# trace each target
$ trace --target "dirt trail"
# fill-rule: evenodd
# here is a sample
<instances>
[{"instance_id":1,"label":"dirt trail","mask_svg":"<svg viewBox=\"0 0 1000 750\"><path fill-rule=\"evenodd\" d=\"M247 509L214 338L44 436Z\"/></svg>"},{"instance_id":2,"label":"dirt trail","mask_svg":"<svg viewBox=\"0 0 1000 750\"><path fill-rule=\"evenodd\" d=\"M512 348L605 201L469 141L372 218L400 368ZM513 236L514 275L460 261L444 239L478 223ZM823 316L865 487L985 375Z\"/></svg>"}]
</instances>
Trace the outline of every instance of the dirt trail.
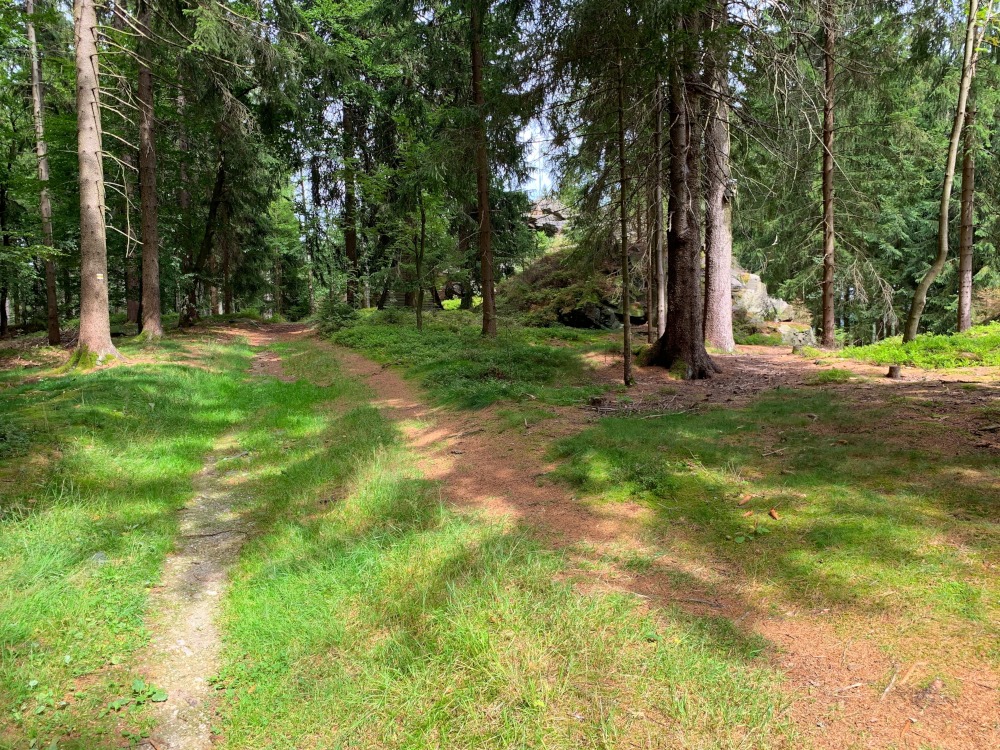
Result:
<instances>
[{"instance_id":1,"label":"dirt trail","mask_svg":"<svg viewBox=\"0 0 1000 750\"><path fill-rule=\"evenodd\" d=\"M194 496L180 513L180 533L175 549L166 559L161 583L154 591L149 604L151 640L143 660L147 683L167 692L167 701L154 704L154 728L151 738L140 746L146 750L209 750L214 746L211 733L215 691L210 682L220 667L221 637L217 624L220 605L228 585L228 573L251 529L249 520L234 512L234 485L216 468L220 461L234 454L238 447L230 434L219 440L194 481ZM273 327L256 331L225 331L248 337L255 346L263 346L305 331L304 326ZM282 378L280 357L266 350L253 357L250 374Z\"/></svg>"},{"instance_id":2,"label":"dirt trail","mask_svg":"<svg viewBox=\"0 0 1000 750\"><path fill-rule=\"evenodd\" d=\"M897 665L870 640L842 640L821 613L794 611L778 614L763 611L747 600L725 568L711 560L671 559L661 556L651 572L640 575L619 569L609 574L582 572L582 589L631 591L654 607L675 605L695 614L726 617L745 630L758 633L774 644L771 663L788 679L788 711L806 745L818 748L916 748L927 744L947 750L983 750L1000 746L1000 704L996 674L972 664L956 664L948 674L963 684L961 696L947 695L935 684L920 691L921 665ZM376 394L375 402L399 422L427 477L441 481L444 498L456 505L475 508L524 523L551 545L570 550L570 557L618 554L629 549L649 549L642 532L649 511L635 503L586 507L560 485L544 483L544 475L554 468L543 460L545 447L553 435L576 431L591 418L582 409L568 410L527 433L499 430L489 411L462 413L427 405L414 386L394 371L374 363L353 352L317 342L334 353L348 373L367 382ZM730 376L712 384L681 384L683 404L697 404L704 400L743 401L769 387L789 383L769 366L770 355L762 353L739 365L730 357ZM676 587L668 573L680 569L706 584L704 591ZM646 372L647 390L651 398L659 387L660 375ZM814 369L809 363L794 368L792 378L798 380ZM892 689L882 694L887 684L894 679Z\"/></svg>"}]
</instances>

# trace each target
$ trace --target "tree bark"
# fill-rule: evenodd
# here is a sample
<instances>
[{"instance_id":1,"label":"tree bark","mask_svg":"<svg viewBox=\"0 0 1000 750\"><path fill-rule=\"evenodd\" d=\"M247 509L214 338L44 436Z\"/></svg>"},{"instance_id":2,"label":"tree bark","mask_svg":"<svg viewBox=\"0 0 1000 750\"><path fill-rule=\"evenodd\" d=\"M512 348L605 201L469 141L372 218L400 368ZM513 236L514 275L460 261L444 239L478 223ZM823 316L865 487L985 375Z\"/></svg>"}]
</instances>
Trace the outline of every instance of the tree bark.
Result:
<instances>
[{"instance_id":1,"label":"tree bark","mask_svg":"<svg viewBox=\"0 0 1000 750\"><path fill-rule=\"evenodd\" d=\"M697 66L689 54L682 62L685 70L673 72L670 87L670 176L669 180L670 220L667 242L668 254L667 324L665 333L650 350L649 363L671 368L682 362L684 379L708 379L718 370L705 349L702 314L700 252L700 161L697 82Z\"/></svg>"},{"instance_id":2,"label":"tree bark","mask_svg":"<svg viewBox=\"0 0 1000 750\"><path fill-rule=\"evenodd\" d=\"M161 315L158 236L157 164L155 138L154 96L150 60L152 54L151 31L151 0L138 0L138 25L142 37L138 45L139 59L138 101L139 105L139 164L142 259L142 334L149 338L160 338L163 333Z\"/></svg>"},{"instance_id":3,"label":"tree bark","mask_svg":"<svg viewBox=\"0 0 1000 750\"><path fill-rule=\"evenodd\" d=\"M483 77L484 59L482 48L483 15L479 0L473 0L470 19L471 33L470 50L471 54L473 103L476 111L475 130L475 158L479 225L478 230L481 277L483 320L482 335L493 338L497 335L490 202L490 181L485 114L485 99L483 89Z\"/></svg>"},{"instance_id":4,"label":"tree bark","mask_svg":"<svg viewBox=\"0 0 1000 750\"><path fill-rule=\"evenodd\" d=\"M917 284L905 325L903 337L904 342L912 341L917 335L920 319L925 306L928 290L946 264L949 248L949 209L958 151L965 119L968 97L974 75L981 34L978 27L978 0L969 0L969 6L958 100L950 138L939 210L938 235L938 251L935 259L922 280ZM992 16L992 0L989 1L987 16Z\"/></svg>"},{"instance_id":5,"label":"tree bark","mask_svg":"<svg viewBox=\"0 0 1000 750\"><path fill-rule=\"evenodd\" d=\"M96 355L98 363L109 357L118 357L118 353L111 340L108 297L104 175L103 171L96 5L94 0L74 0L78 137L81 275L80 326L77 350L80 355Z\"/></svg>"},{"instance_id":6,"label":"tree bark","mask_svg":"<svg viewBox=\"0 0 1000 750\"><path fill-rule=\"evenodd\" d=\"M37 169L40 188L40 209L43 245L53 248L52 209L48 190L49 170L46 141L44 131L43 85L34 24L32 18L34 14L34 0L26 0L27 30L30 52L33 116L36 139ZM45 276L48 343L53 346L60 345L60 333L54 259L50 257L43 259Z\"/></svg>"},{"instance_id":7,"label":"tree bark","mask_svg":"<svg viewBox=\"0 0 1000 750\"><path fill-rule=\"evenodd\" d=\"M973 127L976 113L974 109L970 109L966 116L963 144L963 158L961 196L961 215L959 249L958 331L963 332L972 327L973 256L975 236L974 217L975 183L975 148Z\"/></svg>"},{"instance_id":8,"label":"tree bark","mask_svg":"<svg viewBox=\"0 0 1000 750\"><path fill-rule=\"evenodd\" d=\"M617 123L618 127L617 140L619 164L619 205L622 297L623 319L623 381L625 386L631 386L634 382L632 369L631 300L627 205L627 179L624 110L624 66L623 61L619 55L618 63L617 94Z\"/></svg>"},{"instance_id":9,"label":"tree bark","mask_svg":"<svg viewBox=\"0 0 1000 750\"><path fill-rule=\"evenodd\" d=\"M653 272L655 286L654 293L654 302L656 313L656 338L662 337L666 329L667 310L664 233L663 190L663 154L662 150L663 110L662 82L657 74L654 101L654 114L655 118L653 138L653 201L654 205L652 233Z\"/></svg>"},{"instance_id":10,"label":"tree bark","mask_svg":"<svg viewBox=\"0 0 1000 750\"><path fill-rule=\"evenodd\" d=\"M834 190L834 138L836 14L835 0L824 0L821 6L822 20L824 32L824 72L825 76L824 93L823 144L822 173L823 227L822 331L821 345L832 349L835 345L834 275L835 271Z\"/></svg>"},{"instance_id":11,"label":"tree bark","mask_svg":"<svg viewBox=\"0 0 1000 750\"><path fill-rule=\"evenodd\" d=\"M706 166L705 309L704 325L706 341L723 352L733 352L735 348L732 325L732 294L731 281L732 247L730 176L730 148L727 51L717 38L708 41L709 51L706 78L712 92L705 131ZM717 36L725 23L727 11L725 2L718 2L714 8L714 29Z\"/></svg>"},{"instance_id":12,"label":"tree bark","mask_svg":"<svg viewBox=\"0 0 1000 750\"><path fill-rule=\"evenodd\" d=\"M342 124L344 140L344 228L345 254L348 266L348 277L346 293L346 302L352 306L356 306L357 298L358 272L357 228L356 192L354 162L354 125L351 106L346 100L343 104L343 119Z\"/></svg>"}]
</instances>

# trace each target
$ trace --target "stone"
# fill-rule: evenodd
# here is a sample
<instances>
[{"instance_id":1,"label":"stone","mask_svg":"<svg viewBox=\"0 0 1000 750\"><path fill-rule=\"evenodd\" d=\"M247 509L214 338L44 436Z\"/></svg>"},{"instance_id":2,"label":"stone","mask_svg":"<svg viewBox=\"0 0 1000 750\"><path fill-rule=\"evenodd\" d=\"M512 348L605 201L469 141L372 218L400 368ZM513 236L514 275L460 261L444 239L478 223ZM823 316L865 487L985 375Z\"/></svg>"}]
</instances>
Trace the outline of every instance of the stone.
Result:
<instances>
[{"instance_id":1,"label":"stone","mask_svg":"<svg viewBox=\"0 0 1000 750\"><path fill-rule=\"evenodd\" d=\"M809 325L790 322L780 322L775 327L777 332L781 335L783 344L793 346L815 346L817 342L814 330Z\"/></svg>"},{"instance_id":2,"label":"stone","mask_svg":"<svg viewBox=\"0 0 1000 750\"><path fill-rule=\"evenodd\" d=\"M559 322L570 327L603 330L613 330L619 328L620 324L615 309L609 306L591 302L586 302L581 305L568 311L558 313Z\"/></svg>"}]
</instances>

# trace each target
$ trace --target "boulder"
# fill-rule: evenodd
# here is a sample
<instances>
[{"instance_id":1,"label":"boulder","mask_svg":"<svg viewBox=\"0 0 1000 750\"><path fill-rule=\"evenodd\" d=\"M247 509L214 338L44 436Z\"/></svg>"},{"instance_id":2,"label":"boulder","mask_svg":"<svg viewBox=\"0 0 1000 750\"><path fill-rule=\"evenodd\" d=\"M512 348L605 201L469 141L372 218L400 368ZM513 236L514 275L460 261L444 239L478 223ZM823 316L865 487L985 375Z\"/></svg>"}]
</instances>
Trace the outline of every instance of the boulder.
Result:
<instances>
[{"instance_id":1,"label":"boulder","mask_svg":"<svg viewBox=\"0 0 1000 750\"><path fill-rule=\"evenodd\" d=\"M779 322L775 327L777 333L781 335L783 344L791 346L816 346L817 342L813 328L807 324L791 322Z\"/></svg>"},{"instance_id":2,"label":"boulder","mask_svg":"<svg viewBox=\"0 0 1000 750\"><path fill-rule=\"evenodd\" d=\"M796 315L791 304L782 299L769 296L766 285L759 276L734 265L731 272L731 286L733 294L733 308L735 313L741 313L750 321L758 323L768 321L792 321Z\"/></svg>"},{"instance_id":3,"label":"boulder","mask_svg":"<svg viewBox=\"0 0 1000 750\"><path fill-rule=\"evenodd\" d=\"M568 326L578 328L612 330L621 327L616 310L609 305L592 302L586 302L567 311L559 311L558 316L559 322Z\"/></svg>"}]
</instances>

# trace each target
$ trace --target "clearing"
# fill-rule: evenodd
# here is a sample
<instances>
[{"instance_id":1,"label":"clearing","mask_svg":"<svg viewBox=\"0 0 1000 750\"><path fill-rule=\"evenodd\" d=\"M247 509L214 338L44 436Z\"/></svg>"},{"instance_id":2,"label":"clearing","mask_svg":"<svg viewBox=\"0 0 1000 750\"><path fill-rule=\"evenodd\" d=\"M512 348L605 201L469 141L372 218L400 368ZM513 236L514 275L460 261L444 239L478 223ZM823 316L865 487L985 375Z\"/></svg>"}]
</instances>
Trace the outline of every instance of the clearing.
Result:
<instances>
[{"instance_id":1,"label":"clearing","mask_svg":"<svg viewBox=\"0 0 1000 750\"><path fill-rule=\"evenodd\" d=\"M363 321L325 341L304 325L221 324L170 337L154 349L125 343L126 363L92 372L62 371L54 353L19 353L19 368L1 373L0 518L0 748L299 748L321 747L988 748L1000 746L998 530L1000 407L996 367L905 371L901 381L883 379L884 368L818 353L806 358L768 347L742 347L714 381L687 382L641 367L635 389L616 388L621 341L564 329L517 329L484 343L460 314L446 313L419 335L409 324Z\"/></svg>"}]
</instances>

